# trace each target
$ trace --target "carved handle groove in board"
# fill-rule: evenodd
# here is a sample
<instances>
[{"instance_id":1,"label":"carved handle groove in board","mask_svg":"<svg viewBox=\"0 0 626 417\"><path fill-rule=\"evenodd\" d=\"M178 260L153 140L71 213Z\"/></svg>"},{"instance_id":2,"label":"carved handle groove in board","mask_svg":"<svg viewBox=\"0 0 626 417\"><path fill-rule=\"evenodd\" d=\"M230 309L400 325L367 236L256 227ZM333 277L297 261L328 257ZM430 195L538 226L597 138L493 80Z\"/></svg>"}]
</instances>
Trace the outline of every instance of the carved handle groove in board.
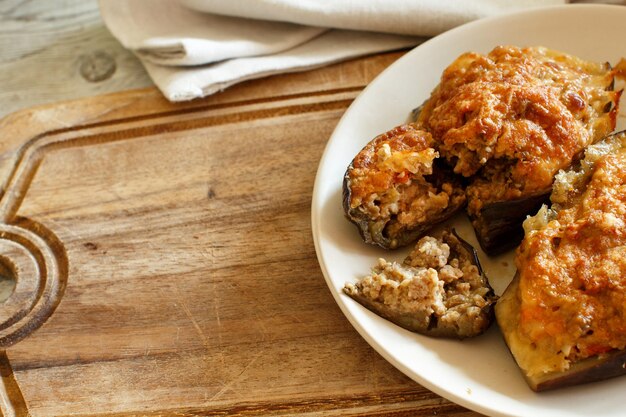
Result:
<instances>
[{"instance_id":1,"label":"carved handle groove in board","mask_svg":"<svg viewBox=\"0 0 626 417\"><path fill-rule=\"evenodd\" d=\"M0 264L3 270L15 280L15 287L11 295L0 307L0 386L0 408L3 416L29 416L28 410L14 375L5 350L29 335L43 324L52 314L60 302L66 287L68 272L68 262L66 253L63 245L54 233L38 222L15 215L41 160L38 146L33 146L37 141L30 141L17 152L16 165L7 179L7 185L0 199Z\"/></svg>"}]
</instances>

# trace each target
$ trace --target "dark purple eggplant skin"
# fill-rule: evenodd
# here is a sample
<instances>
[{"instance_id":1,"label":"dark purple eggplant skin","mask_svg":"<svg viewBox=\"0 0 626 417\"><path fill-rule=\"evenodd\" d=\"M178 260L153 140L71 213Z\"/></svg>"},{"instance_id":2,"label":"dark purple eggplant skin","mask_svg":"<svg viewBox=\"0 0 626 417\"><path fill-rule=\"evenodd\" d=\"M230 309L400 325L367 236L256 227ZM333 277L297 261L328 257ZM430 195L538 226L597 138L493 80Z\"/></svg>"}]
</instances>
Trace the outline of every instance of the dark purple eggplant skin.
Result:
<instances>
[{"instance_id":1,"label":"dark purple eggplant skin","mask_svg":"<svg viewBox=\"0 0 626 417\"><path fill-rule=\"evenodd\" d=\"M428 100L426 100L420 105L412 110L409 116L408 120L411 122L416 122L418 119L424 107Z\"/></svg>"},{"instance_id":2,"label":"dark purple eggplant skin","mask_svg":"<svg viewBox=\"0 0 626 417\"><path fill-rule=\"evenodd\" d=\"M626 375L626 350L616 350L599 356L590 358L572 365L571 369L562 373L549 374L538 380L527 378L528 385L535 391L539 392L551 390L564 387L589 383L616 377Z\"/></svg>"},{"instance_id":3,"label":"dark purple eggplant skin","mask_svg":"<svg viewBox=\"0 0 626 417\"><path fill-rule=\"evenodd\" d=\"M490 302L481 309L481 315L485 320L486 325L477 332L471 335L459 334L459 329L455 328L438 326L437 317L433 314L429 316L424 315L406 314L407 313L399 314L380 302L375 302L356 293L352 293L344 288L344 293L372 312L401 327L409 331L426 335L432 337L442 338L461 339L478 336L486 331L495 320L495 314L494 307L498 298L490 284L481 266L476 249L470 244L459 236L454 229L444 232L444 236L448 232L458 239L460 245L456 245L449 240L443 240L450 245L451 251L451 256L459 256L460 251L465 251L484 278L485 284L489 289L486 297Z\"/></svg>"},{"instance_id":4,"label":"dark purple eggplant skin","mask_svg":"<svg viewBox=\"0 0 626 417\"><path fill-rule=\"evenodd\" d=\"M546 192L529 196L524 198L487 204L482 208L477 216L470 216L471 222L480 245L483 251L490 256L501 254L518 246L524 237L523 222L528 215L533 215L540 209L543 204L549 204L550 190Z\"/></svg>"},{"instance_id":5,"label":"dark purple eggplant skin","mask_svg":"<svg viewBox=\"0 0 626 417\"><path fill-rule=\"evenodd\" d=\"M466 200L464 197L464 187L459 177L453 174L451 170L437 159L433 169L433 174L428 176L429 182L437 187L445 182L453 183L455 192L450 198L451 203L446 209L413 228L409 229L399 237L392 239L383 234L373 234L369 226L374 223L357 209L350 209L351 194L349 173L353 166L351 162L347 169L343 179L342 192L342 205L345 217L356 226L362 239L366 243L378 246L385 249L395 249L409 244L415 241L421 237L436 225L449 219L465 207ZM458 200L455 205L451 202Z\"/></svg>"}]
</instances>

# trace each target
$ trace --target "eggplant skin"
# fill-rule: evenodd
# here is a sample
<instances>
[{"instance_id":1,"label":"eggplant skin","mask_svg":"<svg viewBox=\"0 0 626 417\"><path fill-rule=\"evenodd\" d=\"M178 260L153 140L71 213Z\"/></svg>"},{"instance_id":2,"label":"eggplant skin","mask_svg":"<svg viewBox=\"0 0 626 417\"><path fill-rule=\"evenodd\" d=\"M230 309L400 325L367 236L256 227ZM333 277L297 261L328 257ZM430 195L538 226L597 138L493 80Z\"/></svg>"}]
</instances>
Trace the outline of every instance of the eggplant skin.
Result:
<instances>
[{"instance_id":1,"label":"eggplant skin","mask_svg":"<svg viewBox=\"0 0 626 417\"><path fill-rule=\"evenodd\" d=\"M524 236L523 222L529 214L535 213L540 209L542 205L548 203L551 191L549 190L545 192L519 199L506 201L502 201L486 204L479 212L478 216L470 216L471 223L475 231L476 236L482 249L485 253L491 256L497 255L513 249L519 245Z\"/></svg>"},{"instance_id":2,"label":"eggplant skin","mask_svg":"<svg viewBox=\"0 0 626 417\"><path fill-rule=\"evenodd\" d=\"M432 147L432 136L411 123L399 126L374 138L356 155L347 168L342 182L342 205L345 217L356 226L364 242L379 246L385 249L394 249L412 243L437 224L450 218L465 206L466 198L463 184L461 178L453 174L445 162L439 159L437 151ZM409 181L395 183L397 176L404 176ZM384 158L392 158L393 163L386 166ZM430 155L416 157L417 162L410 160L418 154ZM401 217L414 219L406 222L400 221ZM386 147L387 157L381 156ZM387 184L386 188L381 188L380 183ZM396 206L393 210L386 207ZM355 199L361 202L354 204ZM421 200L424 204L416 204ZM405 198L404 194L411 196Z\"/></svg>"},{"instance_id":3,"label":"eggplant skin","mask_svg":"<svg viewBox=\"0 0 626 417\"><path fill-rule=\"evenodd\" d=\"M626 350L617 350L601 355L586 359L572 365L570 369L561 373L557 373L547 374L540 377L526 377L527 382L532 389L537 392L545 391L563 387L583 384L612 378L626 374Z\"/></svg>"},{"instance_id":4,"label":"eggplant skin","mask_svg":"<svg viewBox=\"0 0 626 417\"><path fill-rule=\"evenodd\" d=\"M445 305L449 296L455 296L457 301L445 306L444 314L439 310L433 311L432 305L420 300L423 304L421 308L410 311L403 310L384 296L372 299L359 283L353 284L348 284L343 288L344 293L372 312L407 330L433 337L461 339L481 335L495 320L494 308L497 298L486 277L478 259L477 251L468 243L459 237L454 230L445 230L438 242L447 244L450 249L449 254L449 259L457 259L459 265L468 264L475 265L480 281L480 286L471 288L474 292L460 304L458 300L464 296L454 292L457 281L451 282L449 287L444 285L445 291L442 302ZM403 266L410 269L410 264L417 262L412 257L414 253L423 252L423 248L431 244L434 238L426 237L419 241L414 252L405 259ZM405 300L405 304L414 303L416 300ZM474 304L470 305L467 301L471 296ZM449 262L442 267L447 268L451 266ZM420 264L419 271L426 268ZM452 316L446 317L448 312L452 312ZM423 241L426 246L419 247ZM482 302L475 302L478 297ZM449 317L455 317L452 322ZM442 268L437 272L441 274ZM469 271L465 266L464 271ZM462 277L459 282L464 282Z\"/></svg>"}]
</instances>

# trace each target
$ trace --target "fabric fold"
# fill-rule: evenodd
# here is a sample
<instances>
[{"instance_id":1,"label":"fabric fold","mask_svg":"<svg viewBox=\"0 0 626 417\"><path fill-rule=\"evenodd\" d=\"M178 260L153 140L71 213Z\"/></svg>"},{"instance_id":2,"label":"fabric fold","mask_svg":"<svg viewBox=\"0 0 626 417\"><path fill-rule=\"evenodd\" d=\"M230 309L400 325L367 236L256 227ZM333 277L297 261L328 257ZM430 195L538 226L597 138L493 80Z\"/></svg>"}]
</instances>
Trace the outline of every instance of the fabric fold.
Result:
<instances>
[{"instance_id":1,"label":"fabric fold","mask_svg":"<svg viewBox=\"0 0 626 417\"><path fill-rule=\"evenodd\" d=\"M133 51L142 59L156 64L172 66L192 66L222 61L227 59L270 54L283 51L308 41L322 34L329 29L279 22L258 20L216 15L190 10L175 0L101 0L100 7L102 16L108 28L124 47Z\"/></svg>"},{"instance_id":2,"label":"fabric fold","mask_svg":"<svg viewBox=\"0 0 626 417\"><path fill-rule=\"evenodd\" d=\"M536 7L565 4L565 0L415 0L411 1L401 0L354 0L350 1L324 0L179 0L188 8L202 12L233 16L336 28L422 36L432 36L459 25L478 18Z\"/></svg>"},{"instance_id":3,"label":"fabric fold","mask_svg":"<svg viewBox=\"0 0 626 417\"><path fill-rule=\"evenodd\" d=\"M113 35L127 48L133 51L141 60L154 82L170 101L188 100L212 94L242 81L287 72L304 70L359 56L415 46L425 39L468 21L487 16L533 7L558 4L564 4L565 0L433 0L361 0L357 1L315 0L100 0L99 4L103 20Z\"/></svg>"},{"instance_id":4,"label":"fabric fold","mask_svg":"<svg viewBox=\"0 0 626 417\"><path fill-rule=\"evenodd\" d=\"M169 101L182 101L213 94L237 83L274 74L307 70L343 60L382 51L387 51L409 47L418 44L423 38L388 35L369 32L360 32L356 34L352 31L340 30L330 30L317 38L312 42L307 42L288 50L270 55L235 59L200 67L170 67L143 62L153 80L158 80L159 87Z\"/></svg>"}]
</instances>

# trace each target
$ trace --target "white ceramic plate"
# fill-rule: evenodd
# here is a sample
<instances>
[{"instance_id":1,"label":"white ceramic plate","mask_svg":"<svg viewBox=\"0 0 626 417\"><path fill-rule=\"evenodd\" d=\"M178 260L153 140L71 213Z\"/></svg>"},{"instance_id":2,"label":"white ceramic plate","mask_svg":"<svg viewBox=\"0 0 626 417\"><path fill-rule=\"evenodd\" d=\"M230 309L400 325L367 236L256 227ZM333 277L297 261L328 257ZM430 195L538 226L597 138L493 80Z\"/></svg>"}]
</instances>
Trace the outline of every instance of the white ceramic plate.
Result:
<instances>
[{"instance_id":1,"label":"white ceramic plate","mask_svg":"<svg viewBox=\"0 0 626 417\"><path fill-rule=\"evenodd\" d=\"M457 28L432 39L416 48L394 63L371 83L347 110L329 141L318 170L312 201L312 227L318 258L329 287L342 311L366 341L398 369L422 385L451 400L476 411L495 416L625 416L624 395L626 391L626 377L539 394L533 393L527 386L508 351L496 326L480 337L466 341L439 340L407 332L366 310L341 292L343 285L367 274L379 256L395 260L402 260L406 251L387 252L365 244L360 240L356 228L344 218L341 206L341 190L343 174L354 155L374 136L406 121L409 111L424 101L437 83L443 69L463 52L472 51L486 53L499 44L526 46L541 45L592 60L617 63L620 57L626 57L626 7L617 6L569 5L507 15L474 22ZM500 295L515 272L511 254L488 260L482 253L481 260L496 292ZM464 218L460 217L452 221L468 241L476 244L473 232ZM618 124L625 124L622 110Z\"/></svg>"}]
</instances>

